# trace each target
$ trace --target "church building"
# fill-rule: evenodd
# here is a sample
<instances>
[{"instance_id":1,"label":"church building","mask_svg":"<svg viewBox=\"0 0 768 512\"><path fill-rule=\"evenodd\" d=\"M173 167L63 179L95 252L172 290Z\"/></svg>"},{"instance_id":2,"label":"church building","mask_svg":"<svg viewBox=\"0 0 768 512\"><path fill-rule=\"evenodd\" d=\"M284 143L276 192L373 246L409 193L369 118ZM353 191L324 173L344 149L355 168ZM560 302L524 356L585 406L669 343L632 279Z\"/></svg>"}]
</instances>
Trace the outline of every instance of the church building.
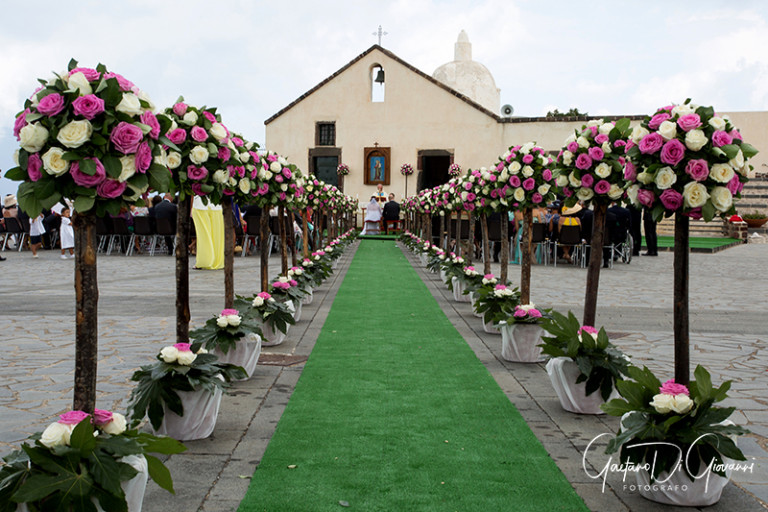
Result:
<instances>
[{"instance_id":1,"label":"church building","mask_svg":"<svg viewBox=\"0 0 768 512\"><path fill-rule=\"evenodd\" d=\"M497 159L509 146L534 141L549 151L558 152L567 136L586 122L588 117L549 118L541 117L513 117L510 106L500 107L500 92L490 71L472 58L472 48L466 33L462 30L456 43L454 60L438 67L430 76L379 45L374 45L271 117L266 120L266 147L283 155L291 162L365 203L381 182L386 193L394 192L397 201L422 189L436 186L449 180L448 169L451 163L458 163L463 170L494 165ZM753 161L757 172L768 172L768 152L761 147L768 138L768 117L766 112L742 112L729 114L746 138L762 151ZM402 164L410 164L416 171L407 179L399 172ZM350 173L342 179L336 175L337 166L342 163L349 167ZM643 115L631 117L639 122Z\"/></svg>"}]
</instances>

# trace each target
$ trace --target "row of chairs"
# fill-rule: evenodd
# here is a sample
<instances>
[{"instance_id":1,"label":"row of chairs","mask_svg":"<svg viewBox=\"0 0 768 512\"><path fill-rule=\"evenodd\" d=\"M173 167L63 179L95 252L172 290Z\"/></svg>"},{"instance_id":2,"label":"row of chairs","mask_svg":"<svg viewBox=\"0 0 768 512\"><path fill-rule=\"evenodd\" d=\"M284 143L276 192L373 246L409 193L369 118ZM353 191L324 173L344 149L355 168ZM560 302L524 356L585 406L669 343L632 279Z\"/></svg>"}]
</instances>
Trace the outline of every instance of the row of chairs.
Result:
<instances>
[{"instance_id":1,"label":"row of chairs","mask_svg":"<svg viewBox=\"0 0 768 512\"><path fill-rule=\"evenodd\" d=\"M30 227L27 219L21 219L13 217L3 218L4 223L0 225L0 235L4 235L4 238L2 246L2 251L5 251L12 236L16 236L16 246L18 251L21 251L24 241L28 237Z\"/></svg>"}]
</instances>

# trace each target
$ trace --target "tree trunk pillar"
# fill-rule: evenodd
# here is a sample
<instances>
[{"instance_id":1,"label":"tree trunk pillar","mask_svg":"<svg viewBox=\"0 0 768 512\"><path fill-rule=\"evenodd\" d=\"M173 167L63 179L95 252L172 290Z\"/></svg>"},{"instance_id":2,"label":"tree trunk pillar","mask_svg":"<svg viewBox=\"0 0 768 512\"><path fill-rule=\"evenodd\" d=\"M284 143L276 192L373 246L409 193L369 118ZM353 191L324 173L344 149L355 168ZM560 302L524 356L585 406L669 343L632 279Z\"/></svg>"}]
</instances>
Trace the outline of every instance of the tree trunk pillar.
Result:
<instances>
[{"instance_id":1,"label":"tree trunk pillar","mask_svg":"<svg viewBox=\"0 0 768 512\"><path fill-rule=\"evenodd\" d=\"M92 214L75 214L73 221L75 243L76 336L73 410L78 410L92 414L95 407L96 395L98 339L98 297L96 216Z\"/></svg>"}]
</instances>

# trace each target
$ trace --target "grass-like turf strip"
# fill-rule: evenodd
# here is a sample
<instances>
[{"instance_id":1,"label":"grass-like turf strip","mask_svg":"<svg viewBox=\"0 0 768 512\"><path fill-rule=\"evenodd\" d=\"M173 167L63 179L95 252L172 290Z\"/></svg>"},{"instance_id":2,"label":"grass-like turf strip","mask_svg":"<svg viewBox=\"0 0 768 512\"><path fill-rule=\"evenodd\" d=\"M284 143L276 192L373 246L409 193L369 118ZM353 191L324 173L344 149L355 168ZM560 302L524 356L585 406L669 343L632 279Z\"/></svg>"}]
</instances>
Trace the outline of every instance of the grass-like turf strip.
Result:
<instances>
[{"instance_id":1,"label":"grass-like turf strip","mask_svg":"<svg viewBox=\"0 0 768 512\"><path fill-rule=\"evenodd\" d=\"M337 295L315 347L240 507L239 511L336 511L348 504L351 509L365 511L566 511L588 510L512 404L449 321L396 244L362 241Z\"/></svg>"}]
</instances>

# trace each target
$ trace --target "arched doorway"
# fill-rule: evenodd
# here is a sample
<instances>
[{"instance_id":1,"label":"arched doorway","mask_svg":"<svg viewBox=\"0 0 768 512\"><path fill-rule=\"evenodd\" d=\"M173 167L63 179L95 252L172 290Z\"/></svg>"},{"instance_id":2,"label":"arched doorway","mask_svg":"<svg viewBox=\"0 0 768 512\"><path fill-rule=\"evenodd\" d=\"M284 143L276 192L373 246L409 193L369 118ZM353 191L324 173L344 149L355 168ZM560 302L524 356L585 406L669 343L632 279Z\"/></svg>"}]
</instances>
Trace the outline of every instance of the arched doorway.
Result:
<instances>
[{"instance_id":1,"label":"arched doorway","mask_svg":"<svg viewBox=\"0 0 768 512\"><path fill-rule=\"evenodd\" d=\"M448 171L450 166L453 161L453 155L452 151L446 150L420 150L418 153L418 168L417 191L435 187L446 183L450 178Z\"/></svg>"}]
</instances>

